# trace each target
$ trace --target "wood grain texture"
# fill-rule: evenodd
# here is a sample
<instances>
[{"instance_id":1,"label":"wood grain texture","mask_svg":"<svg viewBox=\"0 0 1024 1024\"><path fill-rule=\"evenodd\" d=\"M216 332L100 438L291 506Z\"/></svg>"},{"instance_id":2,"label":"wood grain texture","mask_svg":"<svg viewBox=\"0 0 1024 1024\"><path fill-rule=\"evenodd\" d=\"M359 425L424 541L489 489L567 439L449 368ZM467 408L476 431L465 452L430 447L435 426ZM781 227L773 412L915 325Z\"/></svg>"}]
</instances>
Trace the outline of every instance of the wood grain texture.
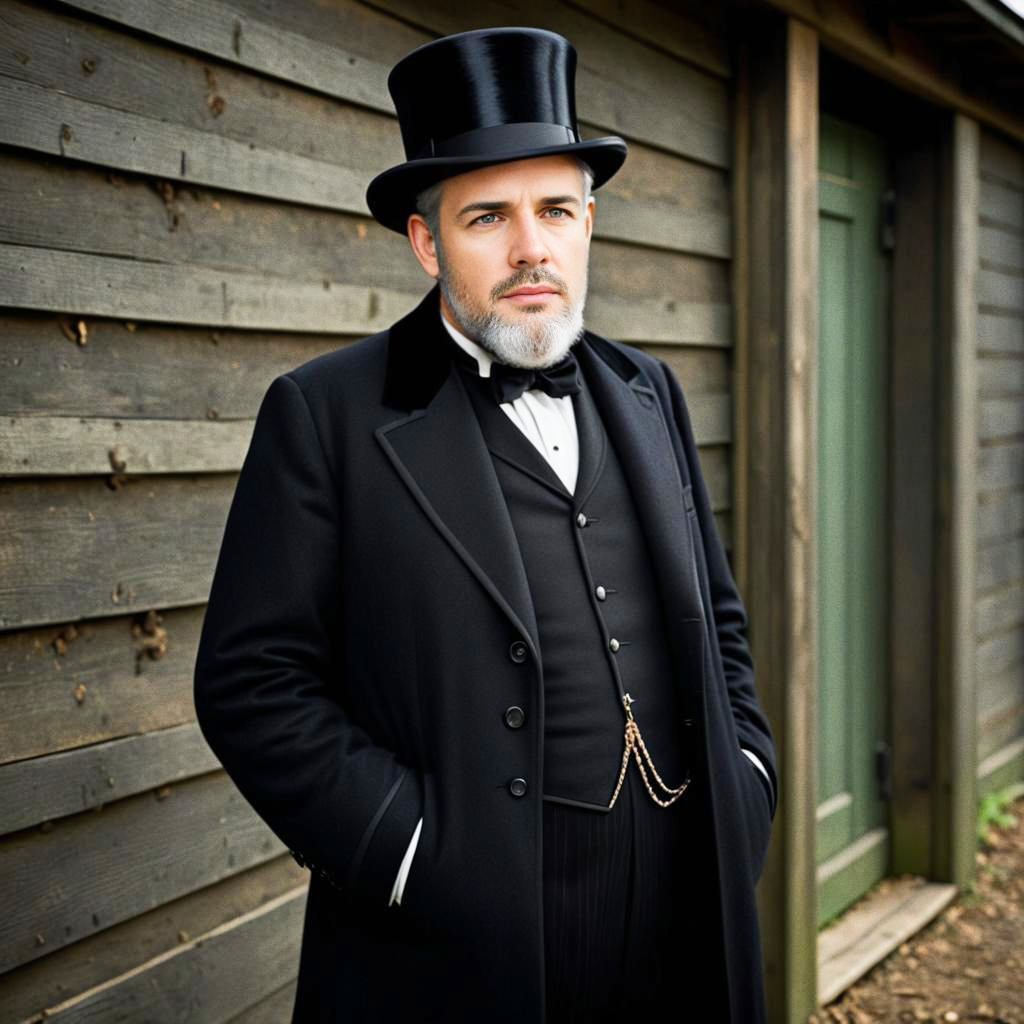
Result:
<instances>
[{"instance_id":1,"label":"wood grain texture","mask_svg":"<svg viewBox=\"0 0 1024 1024\"><path fill-rule=\"evenodd\" d=\"M153 420L238 420L251 418L272 379L321 354L342 347L349 342L337 335L327 335L196 329L90 318L86 322L87 339L85 345L77 343L77 323L45 314L0 314L0 410L11 416L93 417Z\"/></svg>"},{"instance_id":2,"label":"wood grain texture","mask_svg":"<svg viewBox=\"0 0 1024 1024\"><path fill-rule=\"evenodd\" d=\"M80 993L102 985L180 947L184 943L240 917L297 886L308 884L309 872L299 867L290 855L285 854L150 910L24 965L3 976L3 999L0 1003L0 1024L17 1024Z\"/></svg>"},{"instance_id":3,"label":"wood grain texture","mask_svg":"<svg viewBox=\"0 0 1024 1024\"><path fill-rule=\"evenodd\" d=\"M629 38L601 22L567 6L534 0L521 0L515 6L516 23L557 31L570 39L580 55L576 80L577 103L580 118L605 130L719 167L728 167L729 157L727 90L723 81ZM461 1L440 5L418 5L411 0L382 0L373 6L437 35L464 30L469 23L476 28L509 24L510 9L496 0Z\"/></svg>"},{"instance_id":4,"label":"wood grain texture","mask_svg":"<svg viewBox=\"0 0 1024 1024\"><path fill-rule=\"evenodd\" d=\"M46 1019L66 1024L93 1024L98 1021L133 1019L141 1021L189 1020L190 1024L224 1024L242 1007L255 1006L296 976L307 889L303 887L287 892L237 919L187 941L174 950L87 993L51 1008Z\"/></svg>"},{"instance_id":5,"label":"wood grain texture","mask_svg":"<svg viewBox=\"0 0 1024 1024\"><path fill-rule=\"evenodd\" d=\"M0 138L41 152L67 155L115 169L153 174L176 184L197 184L368 216L363 192L373 174L403 159L395 119L352 107L332 107L287 86L268 88L261 79L230 68L212 67L198 59L129 37L115 30L12 1L5 15L11 47L0 55L1 90L10 92L10 123L0 120ZM702 202L706 190L686 180L709 170L640 145L633 147L624 173L603 196L598 236L723 257L729 254L730 236L723 198L715 211ZM644 164L677 165L660 176L660 188L645 190L656 178Z\"/></svg>"},{"instance_id":6,"label":"wood grain texture","mask_svg":"<svg viewBox=\"0 0 1024 1024\"><path fill-rule=\"evenodd\" d=\"M989 177L997 179L1018 189L1024 189L1024 152L1021 148L1019 141L1015 143L992 132L986 131L981 134L978 153L980 171Z\"/></svg>"},{"instance_id":7,"label":"wood grain texture","mask_svg":"<svg viewBox=\"0 0 1024 1024\"><path fill-rule=\"evenodd\" d=\"M285 847L255 813L223 772L217 773L124 799L101 809L61 820L46 831L23 831L0 841L0 896L7 911L0 926L0 974L95 933L281 854Z\"/></svg>"},{"instance_id":8,"label":"wood grain texture","mask_svg":"<svg viewBox=\"0 0 1024 1024\"><path fill-rule=\"evenodd\" d=\"M240 468L252 434L253 419L212 421L120 419L74 417L5 417L0 420L0 476L43 476L124 473L190 473L236 471Z\"/></svg>"},{"instance_id":9,"label":"wood grain texture","mask_svg":"<svg viewBox=\"0 0 1024 1024\"><path fill-rule=\"evenodd\" d=\"M723 10L718 5L674 3L671 9L664 5L646 0L570 0L570 6L599 19L612 28L717 76L727 78L733 73Z\"/></svg>"},{"instance_id":10,"label":"wood grain texture","mask_svg":"<svg viewBox=\"0 0 1024 1024\"><path fill-rule=\"evenodd\" d=\"M183 476L128 478L115 490L101 479L22 481L0 481L0 630L205 602L235 482L235 475Z\"/></svg>"},{"instance_id":11,"label":"wood grain texture","mask_svg":"<svg viewBox=\"0 0 1024 1024\"><path fill-rule=\"evenodd\" d=\"M63 622L40 628L0 633L0 698L5 712L0 718L0 763L6 764L185 724L195 719L192 695L192 672L204 608L198 606L166 610L149 624L145 614L135 616L119 614L111 618L75 624Z\"/></svg>"},{"instance_id":12,"label":"wood grain texture","mask_svg":"<svg viewBox=\"0 0 1024 1024\"><path fill-rule=\"evenodd\" d=\"M0 766L0 836L5 834L87 810L102 808L113 801L216 770L221 767L195 723L165 729Z\"/></svg>"},{"instance_id":13,"label":"wood grain texture","mask_svg":"<svg viewBox=\"0 0 1024 1024\"><path fill-rule=\"evenodd\" d=\"M1006 587L979 597L977 603L977 637L983 638L997 631L1013 626L1024 627L1024 579L1012 583Z\"/></svg>"}]
</instances>

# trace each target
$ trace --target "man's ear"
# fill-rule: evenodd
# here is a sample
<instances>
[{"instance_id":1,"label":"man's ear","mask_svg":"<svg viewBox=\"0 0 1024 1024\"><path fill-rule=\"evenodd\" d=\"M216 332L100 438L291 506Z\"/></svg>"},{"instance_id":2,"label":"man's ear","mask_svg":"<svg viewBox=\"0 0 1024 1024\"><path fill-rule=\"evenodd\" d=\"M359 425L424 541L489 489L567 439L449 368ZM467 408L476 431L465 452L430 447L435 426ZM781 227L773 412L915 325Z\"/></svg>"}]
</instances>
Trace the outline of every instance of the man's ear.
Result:
<instances>
[{"instance_id":1,"label":"man's ear","mask_svg":"<svg viewBox=\"0 0 1024 1024\"><path fill-rule=\"evenodd\" d=\"M585 216L586 228L586 235L589 242L592 235L596 205L596 199L592 194L588 199Z\"/></svg>"},{"instance_id":2,"label":"man's ear","mask_svg":"<svg viewBox=\"0 0 1024 1024\"><path fill-rule=\"evenodd\" d=\"M436 280L440 276L440 270L434 240L429 228L423 217L417 213L411 213L407 221L407 235L411 248L420 264L428 275Z\"/></svg>"}]
</instances>

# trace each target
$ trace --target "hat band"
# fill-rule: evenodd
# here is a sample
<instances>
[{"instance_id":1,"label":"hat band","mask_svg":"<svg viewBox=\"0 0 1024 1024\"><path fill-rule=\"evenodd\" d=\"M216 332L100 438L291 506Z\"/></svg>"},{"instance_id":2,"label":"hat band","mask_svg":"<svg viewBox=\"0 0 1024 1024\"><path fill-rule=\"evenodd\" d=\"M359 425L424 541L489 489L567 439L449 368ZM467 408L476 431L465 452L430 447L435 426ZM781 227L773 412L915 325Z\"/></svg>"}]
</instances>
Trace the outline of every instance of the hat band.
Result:
<instances>
[{"instance_id":1,"label":"hat band","mask_svg":"<svg viewBox=\"0 0 1024 1024\"><path fill-rule=\"evenodd\" d=\"M447 158L470 156L488 156L528 149L555 147L580 142L578 135L573 128L548 122L519 122L485 127L466 132L438 141L431 138L409 159L416 160L437 157Z\"/></svg>"}]
</instances>

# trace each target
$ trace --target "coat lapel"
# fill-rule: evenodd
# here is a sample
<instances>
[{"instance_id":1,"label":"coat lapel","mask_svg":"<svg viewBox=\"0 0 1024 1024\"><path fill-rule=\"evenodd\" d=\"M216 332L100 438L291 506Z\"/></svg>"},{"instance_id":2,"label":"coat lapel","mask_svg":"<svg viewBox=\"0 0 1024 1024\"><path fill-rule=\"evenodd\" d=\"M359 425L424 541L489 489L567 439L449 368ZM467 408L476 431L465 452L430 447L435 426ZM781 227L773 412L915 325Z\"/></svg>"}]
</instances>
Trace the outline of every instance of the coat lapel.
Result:
<instances>
[{"instance_id":1,"label":"coat lapel","mask_svg":"<svg viewBox=\"0 0 1024 1024\"><path fill-rule=\"evenodd\" d=\"M694 548L686 512L682 481L668 430L656 395L640 368L607 342L588 332L575 350L609 438L619 457L649 546L669 622L702 618Z\"/></svg>"},{"instance_id":2,"label":"coat lapel","mask_svg":"<svg viewBox=\"0 0 1024 1024\"><path fill-rule=\"evenodd\" d=\"M525 571L503 494L473 408L458 371L452 363L448 339L439 318L438 287L434 288L414 311L393 326L390 333L385 403L408 413L376 430L379 443L425 514L517 628L521 635L532 643L535 657L539 651L536 622Z\"/></svg>"}]
</instances>

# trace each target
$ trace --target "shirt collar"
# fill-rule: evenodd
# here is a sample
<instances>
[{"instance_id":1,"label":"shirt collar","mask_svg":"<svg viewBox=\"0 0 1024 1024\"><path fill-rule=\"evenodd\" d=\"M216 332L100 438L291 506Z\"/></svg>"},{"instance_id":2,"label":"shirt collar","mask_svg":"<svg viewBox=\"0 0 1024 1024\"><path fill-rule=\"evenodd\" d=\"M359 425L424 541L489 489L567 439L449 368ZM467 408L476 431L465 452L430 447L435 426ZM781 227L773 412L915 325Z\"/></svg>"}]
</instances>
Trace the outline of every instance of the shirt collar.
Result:
<instances>
[{"instance_id":1,"label":"shirt collar","mask_svg":"<svg viewBox=\"0 0 1024 1024\"><path fill-rule=\"evenodd\" d=\"M476 360L480 377L489 378L491 372L490 368L493 361L492 355L475 342L466 336L448 321L444 314L438 310L441 320L453 340L466 352Z\"/></svg>"}]
</instances>

